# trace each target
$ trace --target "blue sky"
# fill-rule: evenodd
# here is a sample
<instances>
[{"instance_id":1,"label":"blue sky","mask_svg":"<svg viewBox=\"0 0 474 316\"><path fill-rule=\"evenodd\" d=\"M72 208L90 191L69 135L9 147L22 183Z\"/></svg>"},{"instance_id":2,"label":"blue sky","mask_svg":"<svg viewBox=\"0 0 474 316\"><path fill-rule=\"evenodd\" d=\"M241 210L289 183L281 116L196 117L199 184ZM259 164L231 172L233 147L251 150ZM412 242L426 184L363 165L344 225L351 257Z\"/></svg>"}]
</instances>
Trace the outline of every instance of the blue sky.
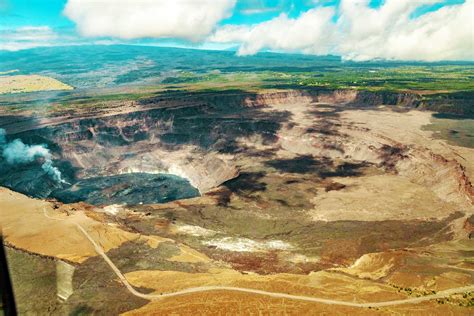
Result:
<instances>
[{"instance_id":1,"label":"blue sky","mask_svg":"<svg viewBox=\"0 0 474 316\"><path fill-rule=\"evenodd\" d=\"M324 35L296 45L281 43L277 31L284 37L301 34L285 34L285 22L288 30L297 29L304 32L306 25L308 32L338 32L338 37L345 36L358 28L357 24L365 24L364 20L351 15L350 11L342 9L341 1L345 2L345 8L357 2L361 2L364 10L370 15L375 9L384 20L378 21L377 14L372 15L374 28L382 25L384 29L372 30L381 33L392 27L390 23L400 23L404 21L394 19L394 15L408 14L414 30L421 27L416 21L424 21L428 29L422 37L434 32L432 23L426 16L433 16L432 20L439 24L439 28L445 28L435 13L450 7L463 8L464 12L470 8L465 0L303 0L296 1L280 0L199 0L205 9L201 16L197 16L198 7L191 5L184 0L120 0L124 8L124 12L117 11L117 1L109 0L92 1L82 0L0 0L0 49L14 50L39 46L47 46L60 44L121 43L187 46L202 48L217 48L240 47L243 54L264 50L299 52L316 54L333 53L350 56L351 52L335 46L345 46L341 43L327 44L329 40ZM149 12L164 12L162 18L170 17L167 25L154 25L150 15L148 24L143 24L142 20L148 21L146 16L147 6L151 6ZM129 11L141 17L138 24L143 25L139 31L134 23L125 24L116 21L126 20L127 6ZM186 20L189 14L191 21L206 21L205 25L180 25L175 20ZM450 17L446 14L447 23L459 26L454 21L461 13L452 12ZM324 45L335 47L318 50L314 48L318 40L325 41ZM181 3L178 12L170 12L169 2ZM407 4L395 10L390 9L388 2L397 2ZM464 35L464 41L472 34L472 24L466 24L465 28L471 28L470 33ZM302 18L306 13L314 23L304 22ZM392 58L390 53L380 53L380 58ZM391 29L390 34L394 39L401 36ZM349 21L351 25L349 29L340 21ZM148 3L137 9L136 2ZM185 27L202 31L195 34ZM264 27L272 38L265 38ZM402 35L406 38L411 31L406 30ZM102 10L95 3L104 2ZM256 39L250 39L260 32L261 36ZM362 56L368 54L355 52L355 55ZM101 11L110 13L101 17ZM269 27L274 27L275 35L272 31ZM153 30L149 33L143 29ZM140 8L145 12L137 12ZM458 31L454 29L446 31Z\"/></svg>"}]
</instances>

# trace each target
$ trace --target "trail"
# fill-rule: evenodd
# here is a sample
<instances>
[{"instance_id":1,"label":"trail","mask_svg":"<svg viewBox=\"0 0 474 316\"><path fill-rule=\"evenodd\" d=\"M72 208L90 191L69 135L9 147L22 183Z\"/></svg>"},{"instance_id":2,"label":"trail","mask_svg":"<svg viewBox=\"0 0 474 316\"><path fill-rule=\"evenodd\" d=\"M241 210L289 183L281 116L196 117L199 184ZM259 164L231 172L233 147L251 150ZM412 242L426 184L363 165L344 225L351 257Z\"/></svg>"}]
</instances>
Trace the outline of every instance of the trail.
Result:
<instances>
[{"instance_id":1,"label":"trail","mask_svg":"<svg viewBox=\"0 0 474 316\"><path fill-rule=\"evenodd\" d=\"M73 223L90 242L94 246L95 250L105 261L118 277L131 294L144 299L153 300L178 296L194 293L213 291L231 291L248 293L262 295L271 297L313 302L331 305L336 305L363 308L374 307L382 307L409 304L415 304L435 299L444 298L454 294L463 292L474 291L474 285L472 285L444 290L437 293L424 296L397 300L377 302L367 303L359 303L314 297L294 295L290 294L264 291L255 289L226 286L209 286L195 287L169 293L159 294L145 294L137 291L128 281L107 255L101 247L79 223ZM46 211L46 207L42 207L44 216L52 220L62 221L67 219L61 219L49 216Z\"/></svg>"}]
</instances>

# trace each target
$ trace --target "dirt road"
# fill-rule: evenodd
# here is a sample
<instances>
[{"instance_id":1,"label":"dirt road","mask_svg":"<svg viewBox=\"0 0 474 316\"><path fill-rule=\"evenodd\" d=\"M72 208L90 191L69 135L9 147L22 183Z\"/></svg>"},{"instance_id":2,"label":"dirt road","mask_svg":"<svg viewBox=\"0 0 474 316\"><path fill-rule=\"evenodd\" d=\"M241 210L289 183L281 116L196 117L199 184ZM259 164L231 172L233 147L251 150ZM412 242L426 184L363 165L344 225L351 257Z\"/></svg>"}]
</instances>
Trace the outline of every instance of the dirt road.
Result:
<instances>
[{"instance_id":1,"label":"dirt road","mask_svg":"<svg viewBox=\"0 0 474 316\"><path fill-rule=\"evenodd\" d=\"M129 292L138 297L150 300L154 300L200 292L213 291L233 291L249 293L279 298L307 301L331 305L337 305L364 308L373 307L382 307L407 304L414 304L436 299L447 297L453 294L471 291L474 291L474 285L472 285L440 291L438 293L417 297L397 300L367 303L359 303L335 300L315 297L294 295L290 294L270 292L261 290L246 288L223 286L210 286L194 287L170 293L158 294L144 294L139 292L132 286L121 272L110 259L104 251L81 225L76 223L75 225L91 243L94 247L96 251L106 262L129 291ZM48 215L44 206L43 212L46 217L53 220L68 220L55 218Z\"/></svg>"}]
</instances>

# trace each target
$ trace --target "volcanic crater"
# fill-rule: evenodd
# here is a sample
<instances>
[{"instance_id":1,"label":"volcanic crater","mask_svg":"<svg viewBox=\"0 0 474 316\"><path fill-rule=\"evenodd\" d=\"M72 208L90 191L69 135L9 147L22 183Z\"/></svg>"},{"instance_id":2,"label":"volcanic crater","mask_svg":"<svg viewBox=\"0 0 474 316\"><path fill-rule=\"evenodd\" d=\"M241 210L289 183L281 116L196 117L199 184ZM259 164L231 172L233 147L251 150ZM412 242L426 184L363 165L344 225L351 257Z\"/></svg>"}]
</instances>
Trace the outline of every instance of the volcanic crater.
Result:
<instances>
[{"instance_id":1,"label":"volcanic crater","mask_svg":"<svg viewBox=\"0 0 474 316\"><path fill-rule=\"evenodd\" d=\"M10 164L1 156L0 185L33 197L57 200L53 206L81 219L79 210L100 223L113 223L112 228L96 228L98 238L110 237L108 253L136 287L144 286L143 280L171 278L176 274L175 289L168 283L164 290L183 289L187 285L214 284L253 287L272 290L286 282L289 274L299 284L315 284L338 273L338 281L356 273L373 278L385 278L401 285L405 269L411 269L418 264L445 265L449 262L468 263L468 253L444 254L433 262L424 257L427 249L468 237L470 232L466 224L473 213L474 194L470 179L474 174L472 149L449 145L421 128L430 123L432 113L421 111L420 99L408 93L378 93L349 90L318 90L273 91L254 93L235 90L215 92L168 92L127 102L116 101L87 107L74 112L60 109L31 118L2 114L1 126L6 130L6 145L18 138L28 148L45 143L53 167L61 173L60 182L44 169L45 157L37 156L27 163ZM62 256L90 265L100 259L85 251ZM374 256L382 270L372 272L356 264L361 256L367 263ZM28 242L14 234L9 238L24 246ZM131 249L140 249L140 259L130 257ZM158 292L163 290L161 281L149 285ZM50 256L51 248L35 249ZM297 291L315 291L302 285ZM19 219L11 217L11 224Z\"/></svg>"}]
</instances>

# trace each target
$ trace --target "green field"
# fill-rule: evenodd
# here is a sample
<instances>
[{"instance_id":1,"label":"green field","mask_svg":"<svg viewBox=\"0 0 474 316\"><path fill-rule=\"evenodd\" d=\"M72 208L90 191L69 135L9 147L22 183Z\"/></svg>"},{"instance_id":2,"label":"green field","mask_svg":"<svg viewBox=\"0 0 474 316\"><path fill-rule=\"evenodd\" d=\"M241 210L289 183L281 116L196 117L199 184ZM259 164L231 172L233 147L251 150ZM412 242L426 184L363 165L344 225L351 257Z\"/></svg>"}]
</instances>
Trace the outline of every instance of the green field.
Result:
<instances>
[{"instance_id":1,"label":"green field","mask_svg":"<svg viewBox=\"0 0 474 316\"><path fill-rule=\"evenodd\" d=\"M252 83L264 88L281 87L324 87L334 89L358 89L376 91L414 91L423 93L465 91L474 90L474 66L467 65L459 66L417 66L381 67L359 66L337 67L329 69L300 72L277 72L273 71L251 72L221 73L204 73L182 72L173 77L165 79L162 83L179 85L186 84L202 85L203 86L220 85L227 83L237 86L247 83Z\"/></svg>"}]
</instances>

